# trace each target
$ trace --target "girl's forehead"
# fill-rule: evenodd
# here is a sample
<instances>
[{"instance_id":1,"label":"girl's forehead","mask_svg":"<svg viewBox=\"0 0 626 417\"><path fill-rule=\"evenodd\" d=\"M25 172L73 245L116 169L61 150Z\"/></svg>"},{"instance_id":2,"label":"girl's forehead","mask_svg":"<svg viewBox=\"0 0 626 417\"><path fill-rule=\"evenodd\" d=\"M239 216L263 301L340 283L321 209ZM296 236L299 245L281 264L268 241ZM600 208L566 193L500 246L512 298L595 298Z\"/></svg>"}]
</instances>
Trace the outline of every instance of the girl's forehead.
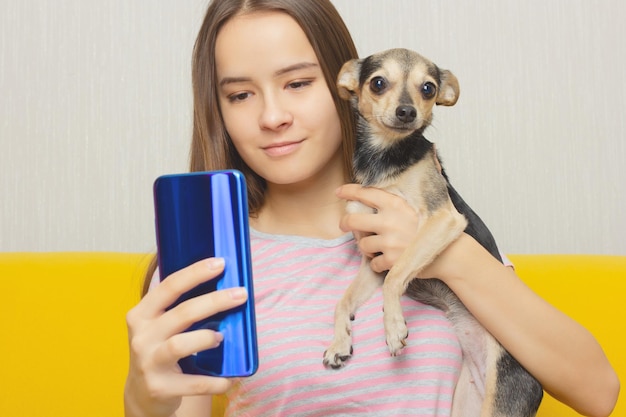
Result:
<instances>
[{"instance_id":1,"label":"girl's forehead","mask_svg":"<svg viewBox=\"0 0 626 417\"><path fill-rule=\"evenodd\" d=\"M234 17L225 24L218 33L215 49L215 58L218 75L239 76L249 72L275 71L298 62L311 62L318 63L315 53L305 33L295 20L285 13L277 12L258 12Z\"/></svg>"},{"instance_id":2,"label":"girl's forehead","mask_svg":"<svg viewBox=\"0 0 626 417\"><path fill-rule=\"evenodd\" d=\"M256 13L240 15L234 17L225 23L218 33L216 41L216 49L224 46L224 52L234 53L238 50L254 51L259 49L264 50L273 50L288 47L295 43L301 48L303 43L310 48L311 46L305 33L295 20L287 14L279 12L256 12Z\"/></svg>"}]
</instances>

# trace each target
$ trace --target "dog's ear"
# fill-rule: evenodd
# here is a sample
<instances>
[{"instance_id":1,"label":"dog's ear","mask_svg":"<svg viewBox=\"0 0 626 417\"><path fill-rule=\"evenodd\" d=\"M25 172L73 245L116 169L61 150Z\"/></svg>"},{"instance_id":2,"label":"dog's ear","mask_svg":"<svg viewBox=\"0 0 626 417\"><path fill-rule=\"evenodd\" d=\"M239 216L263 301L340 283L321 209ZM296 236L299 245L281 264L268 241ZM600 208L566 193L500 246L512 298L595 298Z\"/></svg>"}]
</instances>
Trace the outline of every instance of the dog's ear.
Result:
<instances>
[{"instance_id":1,"label":"dog's ear","mask_svg":"<svg viewBox=\"0 0 626 417\"><path fill-rule=\"evenodd\" d=\"M459 98L460 90L458 81L455 75L451 72L447 70L440 69L440 73L441 85L440 85L436 103L438 105L451 106L455 104Z\"/></svg>"},{"instance_id":2,"label":"dog's ear","mask_svg":"<svg viewBox=\"0 0 626 417\"><path fill-rule=\"evenodd\" d=\"M359 84L359 76L362 60L357 59L353 59L344 63L338 74L337 81L338 93L341 98L348 101L356 92Z\"/></svg>"}]
</instances>

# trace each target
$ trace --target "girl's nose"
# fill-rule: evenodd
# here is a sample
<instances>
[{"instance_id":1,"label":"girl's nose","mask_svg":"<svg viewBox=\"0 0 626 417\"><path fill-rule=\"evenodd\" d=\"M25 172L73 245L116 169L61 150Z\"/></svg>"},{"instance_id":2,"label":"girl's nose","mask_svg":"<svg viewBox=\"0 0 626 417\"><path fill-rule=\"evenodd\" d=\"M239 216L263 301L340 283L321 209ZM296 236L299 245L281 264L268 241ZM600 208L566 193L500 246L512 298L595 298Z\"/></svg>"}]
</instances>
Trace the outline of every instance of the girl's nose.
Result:
<instances>
[{"instance_id":1,"label":"girl's nose","mask_svg":"<svg viewBox=\"0 0 626 417\"><path fill-rule=\"evenodd\" d=\"M272 95L265 95L263 104L263 108L261 113L259 122L262 128L273 130L282 129L290 125L293 121L293 116L291 111L279 97Z\"/></svg>"}]
</instances>

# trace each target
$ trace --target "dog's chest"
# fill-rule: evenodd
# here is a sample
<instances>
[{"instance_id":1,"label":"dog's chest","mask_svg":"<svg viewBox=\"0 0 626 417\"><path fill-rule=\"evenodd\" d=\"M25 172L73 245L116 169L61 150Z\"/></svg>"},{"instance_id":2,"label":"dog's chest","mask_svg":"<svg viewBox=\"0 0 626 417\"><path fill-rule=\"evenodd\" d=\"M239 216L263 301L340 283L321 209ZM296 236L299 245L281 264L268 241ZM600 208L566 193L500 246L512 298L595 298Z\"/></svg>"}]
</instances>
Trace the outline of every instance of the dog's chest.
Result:
<instances>
[{"instance_id":1,"label":"dog's chest","mask_svg":"<svg viewBox=\"0 0 626 417\"><path fill-rule=\"evenodd\" d=\"M448 199L447 186L446 181L439 171L434 162L434 155L429 153L428 155L404 171L396 177L384 180L374 186L385 190L402 197L414 208L421 213L430 213L438 208Z\"/></svg>"}]
</instances>

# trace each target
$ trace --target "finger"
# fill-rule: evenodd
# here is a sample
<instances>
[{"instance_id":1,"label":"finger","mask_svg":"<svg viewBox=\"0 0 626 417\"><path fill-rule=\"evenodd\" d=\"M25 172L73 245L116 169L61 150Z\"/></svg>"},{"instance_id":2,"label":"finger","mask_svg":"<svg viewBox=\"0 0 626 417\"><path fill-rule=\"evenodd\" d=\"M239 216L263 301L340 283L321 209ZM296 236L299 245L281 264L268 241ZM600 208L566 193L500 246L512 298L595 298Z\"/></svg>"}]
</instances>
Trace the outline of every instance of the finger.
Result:
<instances>
[{"instance_id":1,"label":"finger","mask_svg":"<svg viewBox=\"0 0 626 417\"><path fill-rule=\"evenodd\" d=\"M363 186L359 184L352 183L348 183L341 186L337 188L335 192L338 197L349 200L353 198L350 198L361 188L363 188Z\"/></svg>"},{"instance_id":2,"label":"finger","mask_svg":"<svg viewBox=\"0 0 626 417\"><path fill-rule=\"evenodd\" d=\"M368 235L360 239L358 243L358 247L361 253L368 257L372 258L383 251L384 238L379 235Z\"/></svg>"},{"instance_id":3,"label":"finger","mask_svg":"<svg viewBox=\"0 0 626 417\"><path fill-rule=\"evenodd\" d=\"M384 202L386 196L391 194L379 189L370 187L365 187L355 184L345 184L337 189L336 194L339 198L352 201L358 201L366 205L375 209L379 209L380 204Z\"/></svg>"},{"instance_id":4,"label":"finger","mask_svg":"<svg viewBox=\"0 0 626 417\"><path fill-rule=\"evenodd\" d=\"M168 398L203 395L214 395L226 393L232 384L232 381L226 378L214 377L209 376L184 374L180 372L178 373L172 373L151 384L151 394L155 397Z\"/></svg>"},{"instance_id":5,"label":"finger","mask_svg":"<svg viewBox=\"0 0 626 417\"><path fill-rule=\"evenodd\" d=\"M348 200L358 201L374 209L378 212L388 209L395 211L398 210L406 210L410 207L407 202L403 197L382 189L371 187L365 187L354 184L347 184L338 188L336 192L338 197Z\"/></svg>"},{"instance_id":6,"label":"finger","mask_svg":"<svg viewBox=\"0 0 626 417\"><path fill-rule=\"evenodd\" d=\"M209 258L195 263L174 273L161 282L158 286L147 294L142 301L143 313L152 318L158 316L175 302L183 294L200 284L216 277L224 270L224 259L220 258Z\"/></svg>"},{"instance_id":7,"label":"finger","mask_svg":"<svg viewBox=\"0 0 626 417\"><path fill-rule=\"evenodd\" d=\"M201 320L221 312L229 310L244 303L247 299L248 294L246 289L241 287L235 287L227 289L216 291L189 299L183 302L166 312L159 318L155 335L156 337L167 338L174 334L179 333L185 330L195 323Z\"/></svg>"},{"instance_id":8,"label":"finger","mask_svg":"<svg viewBox=\"0 0 626 417\"><path fill-rule=\"evenodd\" d=\"M374 213L353 213L344 215L341 219L339 227L343 232L357 231L361 232L362 236L370 234L375 232L376 227L377 223L376 219L372 217Z\"/></svg>"},{"instance_id":9,"label":"finger","mask_svg":"<svg viewBox=\"0 0 626 417\"><path fill-rule=\"evenodd\" d=\"M390 270L393 264L383 252L377 256L373 257L370 262L370 267L373 271L377 273L381 273Z\"/></svg>"},{"instance_id":10,"label":"finger","mask_svg":"<svg viewBox=\"0 0 626 417\"><path fill-rule=\"evenodd\" d=\"M371 187L366 187L356 184L344 184L336 190L336 195L340 198L352 201L358 201L374 209L378 212L388 209L394 211L398 210L411 211L415 212L415 209L409 205L405 198L401 196L382 189Z\"/></svg>"},{"instance_id":11,"label":"finger","mask_svg":"<svg viewBox=\"0 0 626 417\"><path fill-rule=\"evenodd\" d=\"M404 241L396 235L371 235L361 239L358 243L359 250L365 255L372 258L373 264L372 269L376 272L380 272L388 270L395 264L402 255L406 249L406 240Z\"/></svg>"},{"instance_id":12,"label":"finger","mask_svg":"<svg viewBox=\"0 0 626 417\"><path fill-rule=\"evenodd\" d=\"M387 234L391 232L397 233L403 236L417 229L419 217L414 210L404 212L394 211L380 211L377 213L348 213L341 218L339 226L342 231L347 232L362 232L363 235L380 234Z\"/></svg>"},{"instance_id":13,"label":"finger","mask_svg":"<svg viewBox=\"0 0 626 417\"><path fill-rule=\"evenodd\" d=\"M176 362L180 359L201 351L218 347L223 342L223 336L221 333L205 329L177 334L169 338L156 349L154 359L155 363L159 365L170 365Z\"/></svg>"},{"instance_id":14,"label":"finger","mask_svg":"<svg viewBox=\"0 0 626 417\"><path fill-rule=\"evenodd\" d=\"M226 393L232 384L232 381L226 378L204 376L198 375L190 375L182 374L179 376L180 381L173 380L172 385L175 386L180 384L179 388L180 390L180 395L186 396L209 395L217 395Z\"/></svg>"}]
</instances>

